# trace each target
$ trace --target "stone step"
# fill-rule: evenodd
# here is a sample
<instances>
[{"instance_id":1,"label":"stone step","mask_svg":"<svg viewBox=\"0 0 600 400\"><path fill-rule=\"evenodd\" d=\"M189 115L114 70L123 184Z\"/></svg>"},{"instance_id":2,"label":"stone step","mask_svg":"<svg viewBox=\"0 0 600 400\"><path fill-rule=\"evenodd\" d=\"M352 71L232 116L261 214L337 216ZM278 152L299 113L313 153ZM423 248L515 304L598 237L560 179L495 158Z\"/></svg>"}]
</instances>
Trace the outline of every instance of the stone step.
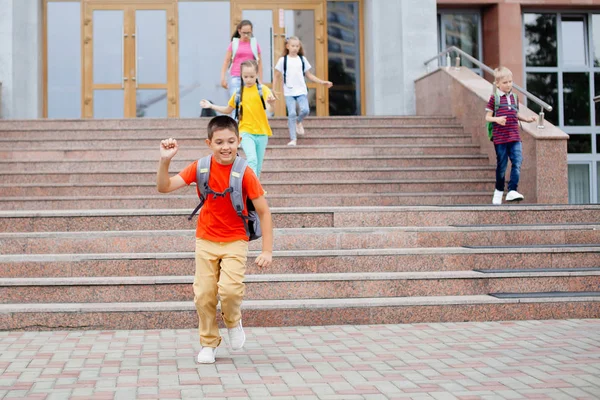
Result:
<instances>
[{"instance_id":1,"label":"stone step","mask_svg":"<svg viewBox=\"0 0 600 400\"><path fill-rule=\"evenodd\" d=\"M478 192L413 192L379 193L375 196L371 194L320 194L317 200L313 194L268 194L267 199L270 207L358 207L440 205L487 205L491 203L491 195L489 190ZM162 209L168 208L193 210L199 201L197 195L168 195L161 194L142 196L62 196L0 197L0 210L78 210L101 209L139 209L143 208Z\"/></svg>"},{"instance_id":2,"label":"stone step","mask_svg":"<svg viewBox=\"0 0 600 400\"><path fill-rule=\"evenodd\" d=\"M472 271L451 272L425 272L310 274L246 275L244 300L281 300L367 298L430 296L458 296L485 295L493 293L563 292L591 292L600 288L600 271L572 272L544 272L484 273ZM0 304L71 303L160 302L190 301L193 297L193 276L156 276L148 277L43 278L0 278Z\"/></svg>"},{"instance_id":3,"label":"stone step","mask_svg":"<svg viewBox=\"0 0 600 400\"><path fill-rule=\"evenodd\" d=\"M465 144L472 144L471 136L463 135L406 135L383 134L379 135L326 135L300 136L297 141L297 147L304 146L337 145L351 145L355 146L364 145L425 145L448 144L456 145ZM93 139L81 140L77 139L46 140L42 139L22 140L6 139L0 141L2 148L10 145L12 149L41 150L80 150L113 148L117 147L125 148L158 146L160 139L133 138L113 139ZM184 147L204 146L204 140L197 137L177 138L178 145ZM291 138L282 135L269 138L269 146L280 146L287 145Z\"/></svg>"},{"instance_id":4,"label":"stone step","mask_svg":"<svg viewBox=\"0 0 600 400\"><path fill-rule=\"evenodd\" d=\"M600 205L529 205L507 204L496 206L489 205L483 206L438 206L386 207L312 207L306 208L294 207L286 208L272 207L271 211L274 224L276 228L341 227L441 226L507 225L528 224L534 227L543 224L600 224ZM122 230L172 230L192 229L196 222L186 220L192 209L188 209L65 210L0 211L0 232L56 232Z\"/></svg>"},{"instance_id":5,"label":"stone step","mask_svg":"<svg viewBox=\"0 0 600 400\"><path fill-rule=\"evenodd\" d=\"M261 172L261 181L266 185L271 181L282 181L293 182L298 180L307 181L313 180L334 182L339 179L350 180L371 180L415 179L419 180L428 179L466 179L495 178L495 167L491 166L416 167L400 168L387 167L373 168L332 168L274 169ZM37 171L30 169L26 172L0 172L0 182L17 185L37 183L41 184L58 183L85 184L96 183L142 182L147 183L156 180L156 168L153 169L121 171L89 172L65 172ZM178 171L172 171L171 175L175 175Z\"/></svg>"},{"instance_id":6,"label":"stone step","mask_svg":"<svg viewBox=\"0 0 600 400\"><path fill-rule=\"evenodd\" d=\"M177 128L149 128L139 129L133 128L112 130L100 129L78 130L0 130L0 143L7 144L13 141L36 144L42 141L48 141L52 143L59 143L67 141L92 141L97 140L105 145L107 141L115 141L115 143L126 144L130 142L149 141L151 145L157 141L171 137L176 138L181 145L184 141L203 142L207 137L207 131L203 129ZM466 136L462 125L413 125L401 126L379 125L364 126L356 125L341 125L328 127L319 126L306 129L305 135L298 135L299 138L313 139L323 137L333 138L352 137L374 140L381 136L412 136L419 138L430 136ZM289 138L289 131L287 127L273 128L271 139L282 139Z\"/></svg>"},{"instance_id":7,"label":"stone step","mask_svg":"<svg viewBox=\"0 0 600 400\"><path fill-rule=\"evenodd\" d=\"M474 192L488 190L493 187L495 180L489 177L487 178L461 179L419 179L361 180L338 180L333 183L329 181L278 181L262 182L263 186L269 195L282 194L312 194L313 198L318 198L323 195L368 194L374 195L387 193L434 192L450 192L459 188L465 191ZM86 183L77 184L63 183L0 184L0 196L5 199L12 197L55 196L149 196L158 194L155 182L124 182L120 183L112 182ZM185 195L196 194L196 187L192 185L178 190L178 194Z\"/></svg>"},{"instance_id":8,"label":"stone step","mask_svg":"<svg viewBox=\"0 0 600 400\"><path fill-rule=\"evenodd\" d=\"M277 239L274 244L274 250L336 250L398 248L498 246L499 242L504 246L551 245L600 245L600 224L591 225L518 225L463 227L442 226L426 227L396 227L286 228L274 230L274 235ZM195 230L184 230L106 231L14 233L0 233L0 246L4 254L50 254L73 253L106 253L123 252L127 253L148 252L181 252L193 250L195 245ZM250 250L261 250L262 240L250 242Z\"/></svg>"},{"instance_id":9,"label":"stone step","mask_svg":"<svg viewBox=\"0 0 600 400\"><path fill-rule=\"evenodd\" d=\"M484 155L449 155L409 156L367 156L352 158L335 157L321 158L295 157L283 158L272 157L264 161L263 168L265 173L275 170L288 169L323 168L379 168L384 167L388 168L447 167L489 166L489 158ZM76 160L66 161L56 160L23 162L2 160L0 164L0 172L21 172L31 170L43 172L53 172L57 173L66 172L78 173L128 171L133 170L156 170L157 160L128 160L112 161L109 165L96 161ZM178 157L170 163L171 174L175 174L197 159L197 158L182 159Z\"/></svg>"},{"instance_id":10,"label":"stone step","mask_svg":"<svg viewBox=\"0 0 600 400\"><path fill-rule=\"evenodd\" d=\"M144 119L75 119L71 120L49 119L27 120L0 120L0 131L17 130L93 130L156 129L172 129L191 128L205 131L210 118L180 118L158 119L142 118ZM451 116L347 116L334 117L328 116L326 117L309 117L302 123L306 127L335 126L360 126L383 125L399 126L414 125L443 125L456 124L456 119ZM269 119L269 124L273 127L287 128L288 122L287 118L276 117Z\"/></svg>"},{"instance_id":11,"label":"stone step","mask_svg":"<svg viewBox=\"0 0 600 400\"><path fill-rule=\"evenodd\" d=\"M600 268L600 246L549 246L485 247L462 248L458 247L386 249L321 250L299 251L274 251L274 264L266 270L253 263L258 251L249 251L245 274L289 274L391 272L465 271L479 269L500 269L515 270L547 268L557 269L570 268ZM177 253L159 252L157 253L35 254L0 255L0 276L8 278L131 276L194 275L194 252L183 252Z\"/></svg>"},{"instance_id":12,"label":"stone step","mask_svg":"<svg viewBox=\"0 0 600 400\"><path fill-rule=\"evenodd\" d=\"M491 296L479 295L475 296L392 297L382 298L275 300L247 300L242 305L244 325L248 327L257 326L291 326L347 324L380 324L438 322L527 320L536 319L574 319L597 318L600 313L600 297L550 297L519 299L499 299ZM0 330L27 330L74 329L79 330L102 329L187 329L197 326L197 314L192 302L188 300L181 302L108 303L74 303L8 304L0 306Z\"/></svg>"},{"instance_id":13,"label":"stone step","mask_svg":"<svg viewBox=\"0 0 600 400\"><path fill-rule=\"evenodd\" d=\"M269 146L266 151L265 158L274 157L327 157L331 154L343 154L348 158L359 156L389 156L412 155L475 155L480 153L480 146L463 144L459 145L435 145L387 145L376 146L372 145L356 146L351 145L313 146ZM67 150L0 150L0 160L39 161L62 160L66 161L81 160L107 161L130 160L150 160L159 158L158 146L154 147L140 147L120 148L114 147L103 149ZM187 159L197 159L209 154L209 149L205 146L181 147L176 157Z\"/></svg>"}]
</instances>

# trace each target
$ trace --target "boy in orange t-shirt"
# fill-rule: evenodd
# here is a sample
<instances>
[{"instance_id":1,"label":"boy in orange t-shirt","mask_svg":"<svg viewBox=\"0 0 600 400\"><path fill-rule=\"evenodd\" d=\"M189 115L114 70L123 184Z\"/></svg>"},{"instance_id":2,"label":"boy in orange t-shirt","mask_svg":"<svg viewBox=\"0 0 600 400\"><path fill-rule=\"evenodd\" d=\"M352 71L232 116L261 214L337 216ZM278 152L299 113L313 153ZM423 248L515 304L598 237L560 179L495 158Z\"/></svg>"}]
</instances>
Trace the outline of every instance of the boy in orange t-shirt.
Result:
<instances>
[{"instance_id":1,"label":"boy in orange t-shirt","mask_svg":"<svg viewBox=\"0 0 600 400\"><path fill-rule=\"evenodd\" d=\"M246 341L241 321L241 305L245 287L244 278L248 247L248 237L242 220L233 209L229 193L224 196L208 196L199 214L196 232L196 247L195 251L196 269L193 287L195 303L199 319L199 335L202 348L197 357L198 363L214 363L217 350L221 340L216 319L217 302L220 297L222 317L228 329L231 348L235 350L241 349ZM206 143L213 152L208 185L213 191L221 193L229 187L230 173L241 141L236 121L228 116L216 116L209 122ZM262 252L254 262L260 267L269 267L272 261L273 232L271 215L261 184L253 171L247 167L242 180L242 189L244 204L249 196L260 219L262 231ZM179 149L175 139L171 138L162 141L160 147L160 160L157 176L157 190L162 193L171 192L197 181L196 172L198 161L192 163L175 176L169 177L168 171L170 162Z\"/></svg>"}]
</instances>

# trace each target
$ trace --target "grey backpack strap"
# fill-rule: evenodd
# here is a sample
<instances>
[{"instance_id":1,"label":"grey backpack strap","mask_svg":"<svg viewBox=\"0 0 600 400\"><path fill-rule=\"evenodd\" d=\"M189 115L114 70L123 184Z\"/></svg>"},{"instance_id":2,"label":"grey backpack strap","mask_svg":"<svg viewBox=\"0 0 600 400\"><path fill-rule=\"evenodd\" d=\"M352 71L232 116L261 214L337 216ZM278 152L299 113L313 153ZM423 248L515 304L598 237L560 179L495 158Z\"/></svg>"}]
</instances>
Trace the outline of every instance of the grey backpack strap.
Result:
<instances>
[{"instance_id":1,"label":"grey backpack strap","mask_svg":"<svg viewBox=\"0 0 600 400\"><path fill-rule=\"evenodd\" d=\"M208 185L212 155L209 155L198 160L196 175L196 182L200 200L199 204L188 218L190 221L192 218L199 210L203 205L207 197Z\"/></svg>"},{"instance_id":2,"label":"grey backpack strap","mask_svg":"<svg viewBox=\"0 0 600 400\"><path fill-rule=\"evenodd\" d=\"M232 190L230 194L230 198L234 209L239 217L242 218L247 235L250 236L250 231L248 226L247 217L243 213L245 206L243 198L242 183L245 171L248 164L244 158L237 156L234 161L230 175L230 181L229 185Z\"/></svg>"}]
</instances>

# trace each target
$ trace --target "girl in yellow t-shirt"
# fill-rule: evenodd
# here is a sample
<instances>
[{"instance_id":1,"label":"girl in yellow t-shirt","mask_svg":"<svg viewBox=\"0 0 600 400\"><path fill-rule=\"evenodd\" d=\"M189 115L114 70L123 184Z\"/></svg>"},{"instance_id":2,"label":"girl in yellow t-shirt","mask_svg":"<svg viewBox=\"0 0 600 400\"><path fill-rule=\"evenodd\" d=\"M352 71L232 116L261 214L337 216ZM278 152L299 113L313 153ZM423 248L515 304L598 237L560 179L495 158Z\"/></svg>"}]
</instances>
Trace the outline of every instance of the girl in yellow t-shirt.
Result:
<instances>
[{"instance_id":1,"label":"girl in yellow t-shirt","mask_svg":"<svg viewBox=\"0 0 600 400\"><path fill-rule=\"evenodd\" d=\"M272 135L267 116L267 107L271 107L276 100L268 87L260 85L258 81L258 63L254 60L246 60L241 65L241 72L243 83L239 91L233 94L227 106L217 106L204 99L200 103L201 108L209 108L224 114L229 114L236 109L236 117L238 121L240 134L242 139L241 144L249 166L259 178L268 141L268 137ZM262 99L259 93L262 92Z\"/></svg>"}]
</instances>

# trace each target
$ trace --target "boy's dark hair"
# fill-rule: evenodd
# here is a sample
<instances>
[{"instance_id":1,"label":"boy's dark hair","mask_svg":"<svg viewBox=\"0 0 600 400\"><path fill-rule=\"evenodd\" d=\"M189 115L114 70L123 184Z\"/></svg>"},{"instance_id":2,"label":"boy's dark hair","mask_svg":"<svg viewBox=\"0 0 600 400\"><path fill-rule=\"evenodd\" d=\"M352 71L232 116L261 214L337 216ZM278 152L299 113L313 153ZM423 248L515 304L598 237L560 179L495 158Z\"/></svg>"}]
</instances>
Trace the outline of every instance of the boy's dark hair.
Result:
<instances>
[{"instance_id":1,"label":"boy's dark hair","mask_svg":"<svg viewBox=\"0 0 600 400\"><path fill-rule=\"evenodd\" d=\"M209 121L207 129L208 137L209 140L212 140L214 132L222 130L229 130L235 133L236 137L240 138L239 137L238 123L234 119L227 115L221 115L213 118Z\"/></svg>"}]
</instances>

